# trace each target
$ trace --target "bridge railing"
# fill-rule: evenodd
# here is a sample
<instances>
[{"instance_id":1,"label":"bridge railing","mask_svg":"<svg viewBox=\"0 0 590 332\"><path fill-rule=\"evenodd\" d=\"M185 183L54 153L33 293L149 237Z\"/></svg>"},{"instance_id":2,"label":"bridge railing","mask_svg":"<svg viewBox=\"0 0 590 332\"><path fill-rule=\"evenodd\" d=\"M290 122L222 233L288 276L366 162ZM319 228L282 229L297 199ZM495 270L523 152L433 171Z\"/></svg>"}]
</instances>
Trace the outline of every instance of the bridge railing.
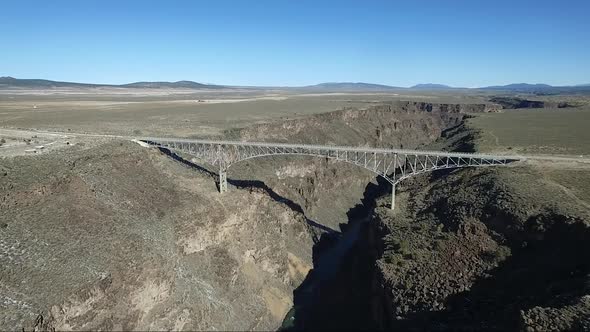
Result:
<instances>
[{"instance_id":1,"label":"bridge railing","mask_svg":"<svg viewBox=\"0 0 590 332\"><path fill-rule=\"evenodd\" d=\"M520 156L506 156L471 153L463 153L440 151L432 151L393 149L382 149L358 147L328 146L299 144L222 141L156 138L143 138L142 141L151 145L167 148L188 153L197 157L212 165L219 167L219 186L221 193L227 189L226 174L227 168L235 163L257 157L280 155L304 155L324 157L346 162L363 167L379 175L392 184L392 209L395 204L395 185L402 180L415 175L442 169L478 166L476 167L505 165L509 162L526 159Z\"/></svg>"},{"instance_id":2,"label":"bridge railing","mask_svg":"<svg viewBox=\"0 0 590 332\"><path fill-rule=\"evenodd\" d=\"M501 155L473 153L438 151L426 150L393 149L362 147L341 146L319 145L301 144L279 143L253 142L232 141L220 140L222 141L204 140L180 139L158 138L140 138L145 142L166 142L187 143L211 145L234 146L270 147L298 148L343 151L350 151L376 153L392 153L403 154L426 155L440 155L469 158L469 157L490 159L494 158L499 159L506 159L523 160L527 158L520 155Z\"/></svg>"}]
</instances>

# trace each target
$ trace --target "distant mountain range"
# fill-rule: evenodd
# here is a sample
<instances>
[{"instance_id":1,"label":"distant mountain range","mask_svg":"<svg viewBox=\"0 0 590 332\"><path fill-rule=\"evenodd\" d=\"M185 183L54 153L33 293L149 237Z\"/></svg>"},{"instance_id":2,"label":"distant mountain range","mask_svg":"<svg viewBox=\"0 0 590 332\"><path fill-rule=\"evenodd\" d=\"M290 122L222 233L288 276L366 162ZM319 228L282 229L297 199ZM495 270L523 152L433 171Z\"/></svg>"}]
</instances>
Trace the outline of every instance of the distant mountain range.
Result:
<instances>
[{"instance_id":1,"label":"distant mountain range","mask_svg":"<svg viewBox=\"0 0 590 332\"><path fill-rule=\"evenodd\" d=\"M482 90L497 91L520 92L525 93L544 94L567 93L578 93L582 92L586 93L590 92L590 84L586 84L571 86L554 86L546 84L538 84L518 83L499 86L492 86L479 88Z\"/></svg>"},{"instance_id":2,"label":"distant mountain range","mask_svg":"<svg viewBox=\"0 0 590 332\"><path fill-rule=\"evenodd\" d=\"M107 86L105 85L79 83L65 82L55 81L40 79L18 79L11 77L0 77L0 88L3 87L12 88L10 87L23 88L42 88L65 87L92 87Z\"/></svg>"},{"instance_id":3,"label":"distant mountain range","mask_svg":"<svg viewBox=\"0 0 590 332\"><path fill-rule=\"evenodd\" d=\"M53 88L99 88L103 87L120 88L173 88L196 89L219 89L224 88L224 86L205 84L189 81L165 82L138 82L120 85L106 84L96 84L82 83L66 82L38 79L19 79L11 77L0 77L0 88L28 88L32 89Z\"/></svg>"},{"instance_id":4,"label":"distant mountain range","mask_svg":"<svg viewBox=\"0 0 590 332\"><path fill-rule=\"evenodd\" d=\"M449 85L430 83L426 83L424 84L418 84L411 87L409 88L412 89L432 90L439 90L452 89L456 89L455 87L447 86Z\"/></svg>"},{"instance_id":5,"label":"distant mountain range","mask_svg":"<svg viewBox=\"0 0 590 332\"><path fill-rule=\"evenodd\" d=\"M328 82L304 87L302 88L311 89L336 90L348 90L352 91L375 90L383 90L400 89L402 88L385 85L368 83L358 82Z\"/></svg>"},{"instance_id":6,"label":"distant mountain range","mask_svg":"<svg viewBox=\"0 0 590 332\"><path fill-rule=\"evenodd\" d=\"M119 88L134 88L157 89L171 88L186 89L218 89L231 88L248 89L292 89L312 91L358 91L362 92L373 91L408 90L442 90L463 89L442 84L430 83L418 84L411 87L407 88L378 84L358 82L330 82L301 87L241 87L207 84L184 80L175 82L137 82L126 84L117 85L111 84L97 84L66 82L38 79L19 79L11 77L0 77L0 89L18 88L23 89L74 88L100 88L104 87ZM535 93L540 94L590 92L590 84L584 84L572 86L553 86L545 84L538 84L517 83L499 86L491 86L476 88L470 88L470 90L478 90Z\"/></svg>"},{"instance_id":7,"label":"distant mountain range","mask_svg":"<svg viewBox=\"0 0 590 332\"><path fill-rule=\"evenodd\" d=\"M138 82L121 85L121 87L138 88L175 88L198 89L215 89L224 88L224 86L206 84L183 80L184 81L170 82Z\"/></svg>"},{"instance_id":8,"label":"distant mountain range","mask_svg":"<svg viewBox=\"0 0 590 332\"><path fill-rule=\"evenodd\" d=\"M511 84L500 86L492 86L484 87L484 89L535 89L552 88L553 86L546 84L538 84L518 83L513 83L515 84Z\"/></svg>"}]
</instances>

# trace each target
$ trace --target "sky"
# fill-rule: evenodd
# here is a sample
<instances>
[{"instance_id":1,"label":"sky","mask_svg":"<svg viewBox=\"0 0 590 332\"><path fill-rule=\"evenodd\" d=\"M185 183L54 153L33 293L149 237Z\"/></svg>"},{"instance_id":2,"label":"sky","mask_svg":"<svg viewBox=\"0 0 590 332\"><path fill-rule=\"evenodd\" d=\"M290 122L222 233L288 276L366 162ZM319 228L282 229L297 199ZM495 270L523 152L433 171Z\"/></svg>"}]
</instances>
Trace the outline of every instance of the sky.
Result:
<instances>
[{"instance_id":1,"label":"sky","mask_svg":"<svg viewBox=\"0 0 590 332\"><path fill-rule=\"evenodd\" d=\"M3 0L0 4L0 75L21 78L40 78L65 81L118 84L139 81L166 81L191 80L199 82L232 85L300 86L326 82L366 82L402 86L431 82L463 87L473 87L521 82L569 85L590 83L590 0L525 1L513 0L362 1L281 0L217 1L117 1Z\"/></svg>"}]
</instances>

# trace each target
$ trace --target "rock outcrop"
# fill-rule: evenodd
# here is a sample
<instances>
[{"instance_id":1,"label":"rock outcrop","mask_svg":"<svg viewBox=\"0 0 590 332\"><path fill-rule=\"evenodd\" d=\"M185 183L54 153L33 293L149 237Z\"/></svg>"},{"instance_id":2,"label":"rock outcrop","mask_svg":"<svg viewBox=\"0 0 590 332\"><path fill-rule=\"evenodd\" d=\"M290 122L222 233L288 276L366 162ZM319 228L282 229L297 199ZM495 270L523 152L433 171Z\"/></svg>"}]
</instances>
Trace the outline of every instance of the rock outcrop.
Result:
<instances>
[{"instance_id":1,"label":"rock outcrop","mask_svg":"<svg viewBox=\"0 0 590 332\"><path fill-rule=\"evenodd\" d=\"M277 122L272 122L228 131L227 136L231 138L251 141L260 140L342 145L403 148L413 148L430 143L439 138L443 130L460 124L466 113L489 112L501 110L500 105L488 104L446 104L419 102L396 101L373 106L366 109L347 108L337 111L315 115L303 118Z\"/></svg>"},{"instance_id":2,"label":"rock outcrop","mask_svg":"<svg viewBox=\"0 0 590 332\"><path fill-rule=\"evenodd\" d=\"M551 101L531 100L515 97L494 97L489 100L492 102L501 105L502 108L507 109L534 108L560 108L575 107L577 106L573 103L565 101Z\"/></svg>"},{"instance_id":3,"label":"rock outcrop","mask_svg":"<svg viewBox=\"0 0 590 332\"><path fill-rule=\"evenodd\" d=\"M245 329L264 330L277 329L292 304L292 291L303 281L312 265L312 238L305 216L258 188L234 189L220 197L213 179L170 159L155 149L147 149L130 142L108 144L87 150L35 157L22 157L0 160L7 175L0 178L0 254L0 326L15 329L36 329L113 330L240 330Z\"/></svg>"},{"instance_id":4,"label":"rock outcrop","mask_svg":"<svg viewBox=\"0 0 590 332\"><path fill-rule=\"evenodd\" d=\"M589 326L590 318L587 298L590 294L590 211L572 202L565 193L537 180L540 176L535 170L524 168L505 169L469 169L451 172L443 176L417 178L402 185L398 196L401 208L393 214L386 206L388 199L383 199L376 211L374 220L381 244L375 279L383 297L382 306L375 307L375 316L380 317L384 328L462 330L482 329L503 330L525 329L530 330L574 330Z\"/></svg>"},{"instance_id":5,"label":"rock outcrop","mask_svg":"<svg viewBox=\"0 0 590 332\"><path fill-rule=\"evenodd\" d=\"M285 121L278 121L232 130L227 133L230 138L249 141L265 141L313 144L325 144L412 149L429 144L440 138L445 131L461 124L465 112L482 111L490 105L480 104L437 104L417 102L390 102L364 109L351 108ZM257 179L261 180L282 196L290 199L303 208L307 217L333 229L339 229L339 224L348 222L347 211L359 203L368 182L375 181L375 174L361 168L341 162L310 157L299 157L287 156L254 159L232 166L229 171L230 176L240 179Z\"/></svg>"}]
</instances>

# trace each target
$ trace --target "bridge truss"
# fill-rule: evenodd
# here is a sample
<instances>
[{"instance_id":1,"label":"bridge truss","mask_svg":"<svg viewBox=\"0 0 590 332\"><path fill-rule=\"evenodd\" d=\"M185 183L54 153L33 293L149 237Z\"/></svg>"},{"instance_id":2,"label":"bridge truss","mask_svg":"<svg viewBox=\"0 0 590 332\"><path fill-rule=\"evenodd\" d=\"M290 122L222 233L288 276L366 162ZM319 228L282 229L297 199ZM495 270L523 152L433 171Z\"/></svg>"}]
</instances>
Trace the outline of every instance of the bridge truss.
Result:
<instances>
[{"instance_id":1,"label":"bridge truss","mask_svg":"<svg viewBox=\"0 0 590 332\"><path fill-rule=\"evenodd\" d=\"M219 168L219 189L221 193L227 191L227 169L234 164L242 161L265 156L290 155L299 155L321 157L332 159L360 166L382 177L392 185L392 200L391 209L395 208L395 187L397 183L412 176L436 170L467 167L480 167L506 165L511 162L525 159L517 156L499 156L480 154L394 149L380 149L357 147L323 146L317 145L247 142L194 140L166 138L145 138L140 140L154 146L188 154L206 163Z\"/></svg>"}]
</instances>

